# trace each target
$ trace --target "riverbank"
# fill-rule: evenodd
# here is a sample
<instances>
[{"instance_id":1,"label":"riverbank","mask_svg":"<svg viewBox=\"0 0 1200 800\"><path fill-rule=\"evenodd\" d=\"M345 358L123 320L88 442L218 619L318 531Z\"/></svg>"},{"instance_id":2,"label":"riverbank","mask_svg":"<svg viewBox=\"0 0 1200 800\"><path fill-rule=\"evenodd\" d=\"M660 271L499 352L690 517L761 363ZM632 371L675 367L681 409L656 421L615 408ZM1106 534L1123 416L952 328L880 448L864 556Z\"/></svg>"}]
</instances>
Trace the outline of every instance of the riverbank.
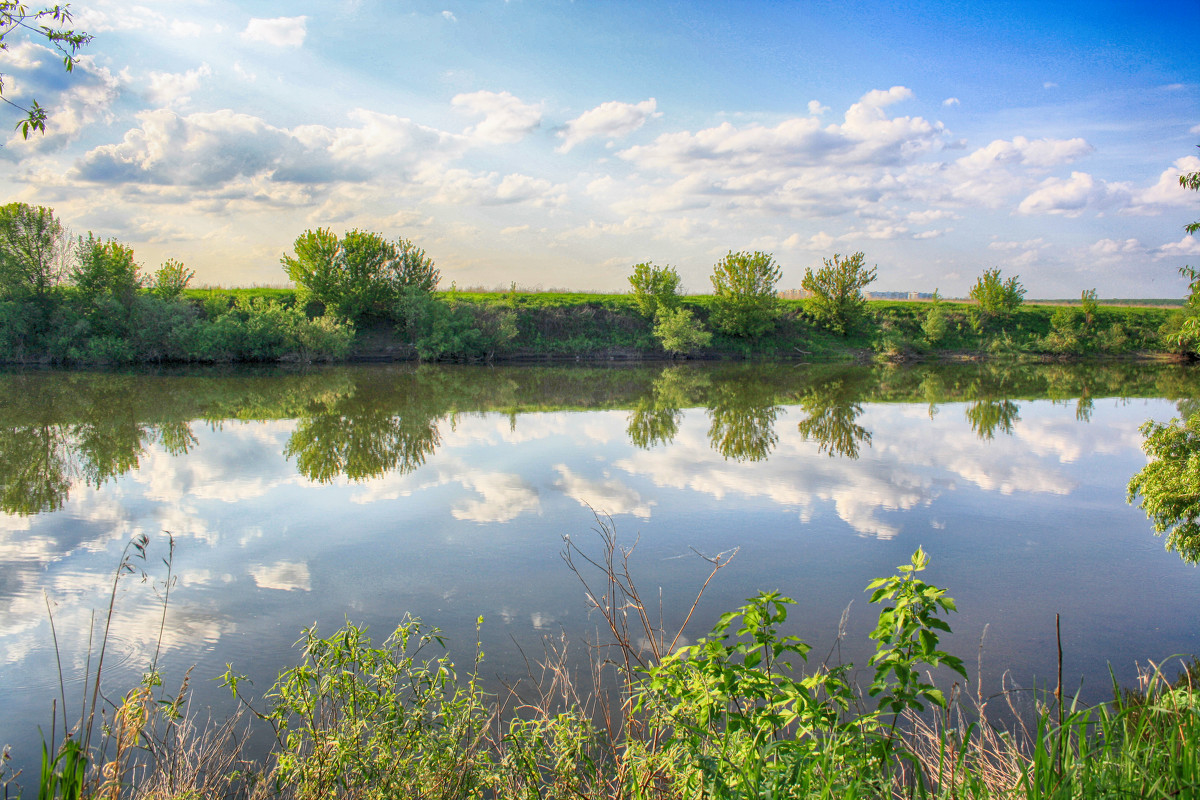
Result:
<instances>
[{"instance_id":1,"label":"riverbank","mask_svg":"<svg viewBox=\"0 0 1200 800\"><path fill-rule=\"evenodd\" d=\"M1089 311L1070 305L1024 305L1001 317L983 318L972 304L959 302L869 301L864 318L843 336L829 331L814 318L806 300L780 299L775 323L760 337L724 335L711 324L712 296L684 296L679 303L711 337L706 344L675 353L664 349L653 319L640 312L632 295L509 292L471 293L454 291L434 293L396 319L366 321L357 326L328 316L317 302L300 308L291 290L251 289L245 290L189 290L173 301L144 294L123 305L113 301L94 308L65 289L48 304L0 302L0 362L27 364L100 365L143 363L190 363L368 361L520 362L565 360L772 359L799 361L869 361L966 360L996 357L1035 360L1064 360L1095 357L1178 358L1182 349L1170 340L1185 318L1181 309L1108 305Z\"/></svg>"}]
</instances>

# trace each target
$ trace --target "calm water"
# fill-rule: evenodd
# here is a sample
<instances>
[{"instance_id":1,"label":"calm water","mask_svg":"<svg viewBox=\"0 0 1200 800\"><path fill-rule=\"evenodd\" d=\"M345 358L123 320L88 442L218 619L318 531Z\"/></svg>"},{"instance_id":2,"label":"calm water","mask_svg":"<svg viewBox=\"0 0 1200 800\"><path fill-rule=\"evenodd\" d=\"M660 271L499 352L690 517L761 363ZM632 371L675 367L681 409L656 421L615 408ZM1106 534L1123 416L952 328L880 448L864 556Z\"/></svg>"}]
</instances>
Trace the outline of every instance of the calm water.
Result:
<instances>
[{"instance_id":1,"label":"calm water","mask_svg":"<svg viewBox=\"0 0 1200 800\"><path fill-rule=\"evenodd\" d=\"M469 662L481 613L485 675L500 681L524 670L518 646L535 656L545 635L580 641L598 624L560 555L564 535L595 553L594 511L610 517L623 543L639 542L631 562L642 587L677 624L708 570L697 555L740 549L703 599L691 637L759 589L779 589L798 600L794 629L823 654L833 645L841 612L850 607L841 658L865 665L872 614L862 588L924 547L932 559L928 576L959 601L950 647L973 665L982 638L984 692L997 691L1003 673L1020 686L1054 684L1054 613L1062 614L1065 675L1092 700L1106 697L1109 666L1121 681L1132 681L1136 663L1200 651L1200 574L1164 549L1141 512L1125 504L1125 483L1144 463L1139 425L1177 416L1200 396L1200 373L1177 366L886 368L704 365L643 368L545 367L381 367L146 374L0 373L0 743L12 743L15 763L29 766L59 687L46 601L53 605L70 703L78 704L91 613L104 608L122 547L137 533L150 535L143 583L134 574L121 581L106 671L110 695L120 696L146 668L155 651L162 607L153 590L166 576L167 530L175 537L172 588L160 653L169 686L194 664L195 704L228 711L228 698L209 680L231 662L264 692L307 624L330 633L347 619L368 624L381 640L407 612L442 627L462 662Z\"/></svg>"}]
</instances>

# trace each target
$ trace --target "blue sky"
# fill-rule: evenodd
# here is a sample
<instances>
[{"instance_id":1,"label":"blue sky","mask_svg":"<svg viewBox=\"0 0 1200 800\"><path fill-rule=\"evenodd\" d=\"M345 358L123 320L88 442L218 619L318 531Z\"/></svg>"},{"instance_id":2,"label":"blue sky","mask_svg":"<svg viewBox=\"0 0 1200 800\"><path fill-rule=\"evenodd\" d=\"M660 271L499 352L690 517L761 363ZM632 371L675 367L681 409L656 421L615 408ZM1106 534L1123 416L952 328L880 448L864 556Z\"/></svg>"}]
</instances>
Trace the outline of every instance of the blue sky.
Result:
<instances>
[{"instance_id":1,"label":"blue sky","mask_svg":"<svg viewBox=\"0 0 1200 800\"><path fill-rule=\"evenodd\" d=\"M413 239L435 259L447 285L625 290L631 264L648 260L676 266L688 291L709 292L711 267L728 250L769 250L783 269L782 289L792 287L825 256L862 250L879 275L872 289L932 291L961 296L986 267L1018 275L1032 297L1075 297L1093 287L1104 297L1179 297L1181 264L1200 266L1200 242L1181 228L1200 216L1200 196L1177 187L1178 174L1200 170L1199 4L1195 2L597 2L550 0L261 2L89 0L72 4L77 27L96 35L73 75L41 45L13 38L0 58L5 95L19 103L35 97L52 112L46 135L24 140L9 132L0 153L2 198L52 206L77 235L90 230L131 244L148 271L172 256L196 270L196 284L283 285L280 257L305 228L368 229ZM19 113L0 109L0 126L10 131Z\"/></svg>"}]
</instances>

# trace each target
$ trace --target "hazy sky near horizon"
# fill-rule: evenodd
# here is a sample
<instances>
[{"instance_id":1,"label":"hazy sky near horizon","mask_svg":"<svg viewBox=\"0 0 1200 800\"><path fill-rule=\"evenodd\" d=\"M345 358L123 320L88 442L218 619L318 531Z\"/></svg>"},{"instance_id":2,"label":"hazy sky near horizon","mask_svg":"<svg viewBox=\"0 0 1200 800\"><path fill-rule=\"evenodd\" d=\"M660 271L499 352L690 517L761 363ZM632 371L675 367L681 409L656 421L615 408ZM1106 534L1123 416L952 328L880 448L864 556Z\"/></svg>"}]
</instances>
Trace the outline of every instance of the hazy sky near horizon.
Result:
<instances>
[{"instance_id":1,"label":"hazy sky near horizon","mask_svg":"<svg viewBox=\"0 0 1200 800\"><path fill-rule=\"evenodd\" d=\"M1178 175L1200 170L1200 4L1194 0L1142 2L1018 2L958 1L630 2L623 0L342 0L277 2L80 0L71 4L76 26L96 36L72 75L44 45L10 36L0 61L5 96L21 104L34 97L51 112L46 134L23 141L12 129L20 113L0 107L0 197L53 207L76 234L92 231L131 244L147 272L171 256L196 270L195 284L283 285L280 258L305 228L368 229L412 239L434 257L448 284L626 291L631 264L646 260L677 266L687 291L707 293L712 265L728 250L769 250L783 269L781 288L798 287L805 270L832 254L862 251L879 272L872 289L932 291L961 297L985 267L1019 275L1031 298L1072 297L1091 287L1103 297L1170 297L1184 293L1179 266L1200 266L1200 238L1186 236L1182 225L1200 218L1200 194L1179 188Z\"/></svg>"}]
</instances>

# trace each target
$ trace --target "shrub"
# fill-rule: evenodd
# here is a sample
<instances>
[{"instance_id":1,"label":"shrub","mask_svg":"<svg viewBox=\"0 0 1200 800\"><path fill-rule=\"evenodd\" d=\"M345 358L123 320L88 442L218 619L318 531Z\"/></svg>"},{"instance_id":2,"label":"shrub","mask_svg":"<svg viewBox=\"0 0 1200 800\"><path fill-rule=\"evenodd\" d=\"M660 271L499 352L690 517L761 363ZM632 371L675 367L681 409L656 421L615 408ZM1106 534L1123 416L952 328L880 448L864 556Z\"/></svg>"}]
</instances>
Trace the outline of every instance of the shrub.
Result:
<instances>
[{"instance_id":1,"label":"shrub","mask_svg":"<svg viewBox=\"0 0 1200 800\"><path fill-rule=\"evenodd\" d=\"M179 299L190 281L194 276L194 271L187 270L182 262L174 259L168 259L155 273L152 289L155 295L164 300L170 301Z\"/></svg>"},{"instance_id":2,"label":"shrub","mask_svg":"<svg viewBox=\"0 0 1200 800\"><path fill-rule=\"evenodd\" d=\"M86 239L79 237L76 252L77 263L72 273L72 280L85 303L92 303L101 296L109 296L126 306L130 305L142 284L138 265L134 262L132 249L113 240L102 241L89 232Z\"/></svg>"},{"instance_id":3,"label":"shrub","mask_svg":"<svg viewBox=\"0 0 1200 800\"><path fill-rule=\"evenodd\" d=\"M714 290L714 298L712 320L716 327L729 335L747 337L760 336L773 328L779 315L779 305L776 295L775 288L781 276L781 271L769 253L743 251L736 253L730 251L714 268L711 280Z\"/></svg>"},{"instance_id":4,"label":"shrub","mask_svg":"<svg viewBox=\"0 0 1200 800\"><path fill-rule=\"evenodd\" d=\"M327 229L307 230L294 241L295 256L284 256L281 261L289 277L295 282L301 303L311 298L319 301L336 316L357 322L390 317L403 290L413 290L427 293L435 290L441 274L421 249L404 239L388 242L380 234L355 230L347 232L341 240Z\"/></svg>"},{"instance_id":5,"label":"shrub","mask_svg":"<svg viewBox=\"0 0 1200 800\"><path fill-rule=\"evenodd\" d=\"M658 339L664 350L671 354L690 354L709 345L713 336L694 315L690 309L662 307L657 312L655 317L654 336Z\"/></svg>"},{"instance_id":6,"label":"shrub","mask_svg":"<svg viewBox=\"0 0 1200 800\"><path fill-rule=\"evenodd\" d=\"M968 294L977 304L976 310L980 323L993 319L1010 316L1021 304L1026 291L1019 281L1017 275L1002 281L999 267L984 271Z\"/></svg>"},{"instance_id":7,"label":"shrub","mask_svg":"<svg viewBox=\"0 0 1200 800\"><path fill-rule=\"evenodd\" d=\"M678 290L681 278L673 267L660 267L650 262L644 262L633 266L633 272L628 279L633 291L633 297L639 312L648 317L654 318L661 308L674 309L678 304Z\"/></svg>"},{"instance_id":8,"label":"shrub","mask_svg":"<svg viewBox=\"0 0 1200 800\"><path fill-rule=\"evenodd\" d=\"M946 312L940 296L935 289L924 321L922 323L922 332L927 342L931 345L936 345L944 339L949 330L949 324Z\"/></svg>"},{"instance_id":9,"label":"shrub","mask_svg":"<svg viewBox=\"0 0 1200 800\"><path fill-rule=\"evenodd\" d=\"M410 290L403 293L395 315L403 321L397 326L406 336L421 360L453 359L458 360L490 359L495 353L505 351L517 337L516 313L508 309L488 309L474 304L442 301L428 293L416 290Z\"/></svg>"},{"instance_id":10,"label":"shrub","mask_svg":"<svg viewBox=\"0 0 1200 800\"><path fill-rule=\"evenodd\" d=\"M800 285L812 295L807 306L819 324L834 332L844 336L863 317L866 303L861 290L876 279L876 267L866 268L864 262L864 252L858 252L844 259L840 254L835 254L832 259L823 259L823 267L815 273L809 267Z\"/></svg>"}]
</instances>

